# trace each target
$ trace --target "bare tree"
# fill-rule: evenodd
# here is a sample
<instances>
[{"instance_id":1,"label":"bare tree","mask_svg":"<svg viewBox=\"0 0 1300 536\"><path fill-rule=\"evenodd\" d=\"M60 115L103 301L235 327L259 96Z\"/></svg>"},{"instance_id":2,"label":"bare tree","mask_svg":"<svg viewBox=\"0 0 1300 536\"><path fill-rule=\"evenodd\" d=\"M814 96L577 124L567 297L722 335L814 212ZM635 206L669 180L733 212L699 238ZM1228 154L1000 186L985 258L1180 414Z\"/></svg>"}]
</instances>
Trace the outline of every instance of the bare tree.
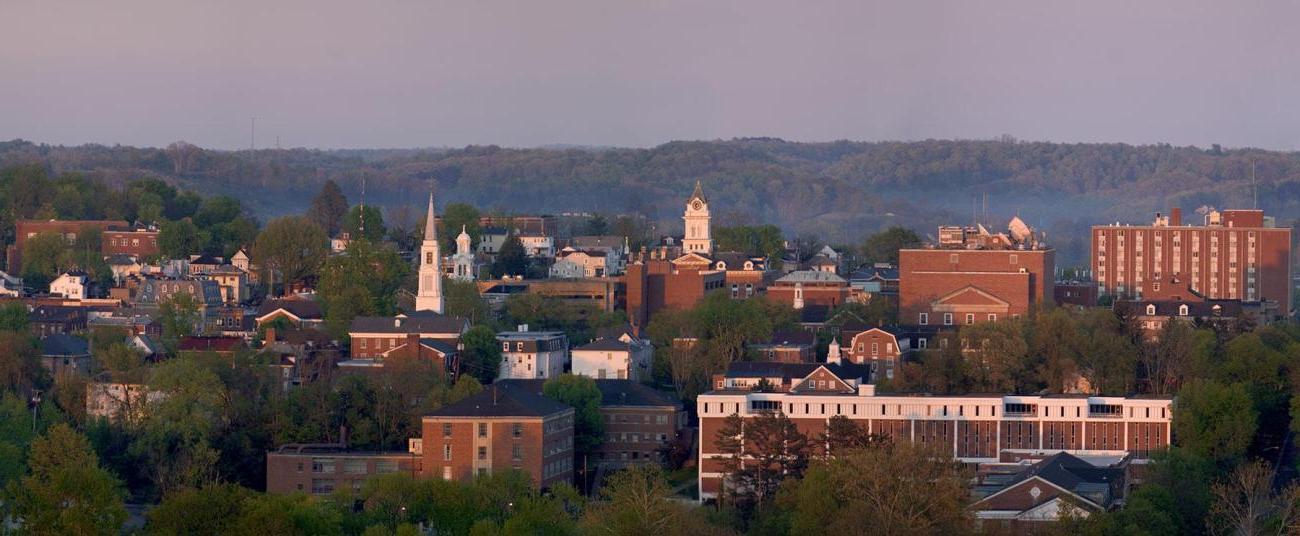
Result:
<instances>
[{"instance_id":1,"label":"bare tree","mask_svg":"<svg viewBox=\"0 0 1300 536\"><path fill-rule=\"evenodd\" d=\"M1212 533L1228 535L1245 536L1300 534L1300 507L1296 504L1300 499L1300 487L1294 484L1278 491L1274 488L1276 474L1273 468L1264 461L1257 460L1242 465L1230 474L1224 481L1213 486L1214 501L1208 523Z\"/></svg>"}]
</instances>

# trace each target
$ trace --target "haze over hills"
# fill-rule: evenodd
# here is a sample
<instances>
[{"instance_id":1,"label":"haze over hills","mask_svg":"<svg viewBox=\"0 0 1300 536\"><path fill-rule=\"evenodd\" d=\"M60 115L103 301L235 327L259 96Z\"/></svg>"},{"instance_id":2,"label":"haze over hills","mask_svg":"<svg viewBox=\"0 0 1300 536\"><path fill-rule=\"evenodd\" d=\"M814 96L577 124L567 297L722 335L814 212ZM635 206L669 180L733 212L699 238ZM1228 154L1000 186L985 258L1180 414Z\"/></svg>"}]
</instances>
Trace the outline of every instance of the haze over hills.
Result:
<instances>
[{"instance_id":1,"label":"haze over hills","mask_svg":"<svg viewBox=\"0 0 1300 536\"><path fill-rule=\"evenodd\" d=\"M208 150L180 142L165 148L89 145L71 147L34 144L20 140L0 143L0 166L39 162L54 173L81 172L114 182L156 176L205 194L237 194L261 218L304 210L323 182L333 178L356 203L365 177L367 203L387 206L416 205L435 179L440 203L465 200L487 211L522 213L596 212L641 214L660 223L660 232L678 232L681 204L696 179L702 180L719 224L777 223L789 233L814 232L830 242L858 244L864 235L898 223L928 234L940 223L969 223L974 217L998 227L1015 214L1046 231L1061 251L1062 266L1084 261L1088 225L1112 221L1146 222L1154 212L1178 205L1189 211L1201 206L1250 207L1256 203L1285 226L1300 218L1300 153L1257 150L1114 144L1064 144L1010 140L931 140L911 142L860 142L798 143L768 137L710 141L675 141L648 149L576 147L517 149L481 145L452 149L337 150L279 149L232 151Z\"/></svg>"}]
</instances>

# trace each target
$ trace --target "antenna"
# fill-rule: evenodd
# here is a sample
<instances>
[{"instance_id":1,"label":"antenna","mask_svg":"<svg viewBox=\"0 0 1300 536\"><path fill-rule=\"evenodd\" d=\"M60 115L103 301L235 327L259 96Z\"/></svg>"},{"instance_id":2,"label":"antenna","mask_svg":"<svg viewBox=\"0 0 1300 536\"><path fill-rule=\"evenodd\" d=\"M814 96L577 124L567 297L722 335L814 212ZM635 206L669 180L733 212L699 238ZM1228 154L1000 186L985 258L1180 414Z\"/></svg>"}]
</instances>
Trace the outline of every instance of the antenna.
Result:
<instances>
[{"instance_id":1,"label":"antenna","mask_svg":"<svg viewBox=\"0 0 1300 536\"><path fill-rule=\"evenodd\" d=\"M1251 164L1251 181L1253 200L1253 208L1258 210L1258 193L1256 179L1256 162L1252 157Z\"/></svg>"},{"instance_id":2,"label":"antenna","mask_svg":"<svg viewBox=\"0 0 1300 536\"><path fill-rule=\"evenodd\" d=\"M255 151L255 117L250 117L250 151Z\"/></svg>"},{"instance_id":3,"label":"antenna","mask_svg":"<svg viewBox=\"0 0 1300 536\"><path fill-rule=\"evenodd\" d=\"M362 180L361 195L359 217L359 238L363 238L365 235L364 221L365 223L365 199L366 177L363 173Z\"/></svg>"},{"instance_id":4,"label":"antenna","mask_svg":"<svg viewBox=\"0 0 1300 536\"><path fill-rule=\"evenodd\" d=\"M981 217L984 222L988 222L987 205L987 196L988 198L987 192L983 192L983 200L982 215Z\"/></svg>"}]
</instances>

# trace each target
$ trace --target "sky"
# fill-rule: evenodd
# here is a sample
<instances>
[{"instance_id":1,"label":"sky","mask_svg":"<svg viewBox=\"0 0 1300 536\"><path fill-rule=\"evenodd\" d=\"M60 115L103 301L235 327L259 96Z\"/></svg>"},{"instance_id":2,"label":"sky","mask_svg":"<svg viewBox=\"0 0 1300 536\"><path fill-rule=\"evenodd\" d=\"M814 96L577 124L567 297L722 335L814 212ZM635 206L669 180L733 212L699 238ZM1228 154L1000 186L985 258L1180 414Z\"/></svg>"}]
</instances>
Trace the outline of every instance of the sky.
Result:
<instances>
[{"instance_id":1,"label":"sky","mask_svg":"<svg viewBox=\"0 0 1300 536\"><path fill-rule=\"evenodd\" d=\"M992 138L1007 134L1023 140L1192 144L1293 150L1300 146L1300 31L1300 2L1174 0L1002 1L625 1L367 0L0 0L0 140L19 138L54 144L96 143L159 146L182 140L209 148L286 147L341 148L425 147L482 144L528 147L555 144L653 146L672 140L770 136L796 141ZM250 140L251 117L256 117L256 140Z\"/></svg>"}]
</instances>

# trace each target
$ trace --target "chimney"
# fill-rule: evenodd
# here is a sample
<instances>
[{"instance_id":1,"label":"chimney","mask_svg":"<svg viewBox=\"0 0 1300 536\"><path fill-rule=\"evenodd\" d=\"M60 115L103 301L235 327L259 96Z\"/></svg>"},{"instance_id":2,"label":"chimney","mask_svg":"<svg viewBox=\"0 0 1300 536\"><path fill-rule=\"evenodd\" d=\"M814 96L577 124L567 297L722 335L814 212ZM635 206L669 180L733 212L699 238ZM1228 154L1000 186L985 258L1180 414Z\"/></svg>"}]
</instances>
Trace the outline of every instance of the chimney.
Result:
<instances>
[{"instance_id":1,"label":"chimney","mask_svg":"<svg viewBox=\"0 0 1300 536\"><path fill-rule=\"evenodd\" d=\"M340 425L339 432L339 444L345 449L348 447L349 439L348 429L346 425Z\"/></svg>"},{"instance_id":2,"label":"chimney","mask_svg":"<svg viewBox=\"0 0 1300 536\"><path fill-rule=\"evenodd\" d=\"M268 344L276 342L276 328L272 327L268 327L265 332L265 343Z\"/></svg>"},{"instance_id":3,"label":"chimney","mask_svg":"<svg viewBox=\"0 0 1300 536\"><path fill-rule=\"evenodd\" d=\"M1170 212L1169 223L1170 226L1181 226L1181 209L1178 207L1173 207Z\"/></svg>"},{"instance_id":4,"label":"chimney","mask_svg":"<svg viewBox=\"0 0 1300 536\"><path fill-rule=\"evenodd\" d=\"M408 333L406 343L410 346L407 350L407 355L413 357L419 357L420 353L420 333Z\"/></svg>"}]
</instances>

